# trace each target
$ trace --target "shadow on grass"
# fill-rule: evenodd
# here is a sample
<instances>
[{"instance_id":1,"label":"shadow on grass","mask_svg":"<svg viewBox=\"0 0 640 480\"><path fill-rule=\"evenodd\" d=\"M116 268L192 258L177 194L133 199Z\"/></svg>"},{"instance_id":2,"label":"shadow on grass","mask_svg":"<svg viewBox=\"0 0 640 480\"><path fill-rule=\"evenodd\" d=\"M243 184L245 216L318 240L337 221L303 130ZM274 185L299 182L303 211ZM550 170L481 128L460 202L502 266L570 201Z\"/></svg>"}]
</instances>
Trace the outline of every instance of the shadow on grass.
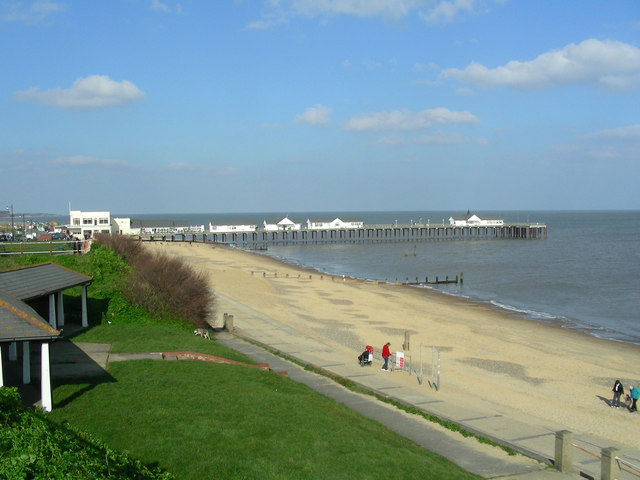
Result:
<instances>
[{"instance_id":1,"label":"shadow on grass","mask_svg":"<svg viewBox=\"0 0 640 480\"><path fill-rule=\"evenodd\" d=\"M54 403L54 408L58 408L67 404L84 393L103 383L116 382L115 378L106 371L106 362L109 346L97 345L98 351L87 352L74 343L64 340L59 340L51 344L50 357L50 372L53 387L77 385L77 388L73 387L66 390L73 391L73 398L69 397L60 402ZM5 371L4 386L17 388L25 406L35 406L41 401L41 365L41 344L37 342L29 342L29 350L30 380L28 384L23 383L23 362L24 352L23 348L17 348L16 360L10 361L4 358Z\"/></svg>"},{"instance_id":2,"label":"shadow on grass","mask_svg":"<svg viewBox=\"0 0 640 480\"><path fill-rule=\"evenodd\" d=\"M56 387L60 387L64 386L66 391L71 393L62 399L58 399L54 404L53 408L63 408L74 401L92 390L97 386L104 383L114 383L118 381L108 374L100 378L89 378L81 379L81 378L69 380L62 382L56 382Z\"/></svg>"},{"instance_id":3,"label":"shadow on grass","mask_svg":"<svg viewBox=\"0 0 640 480\"><path fill-rule=\"evenodd\" d=\"M110 345L104 344L83 344L83 347L67 340L53 343L51 355L52 359L51 370L53 383L56 388L66 386L62 390L70 393L62 400L57 398L53 408L62 408L85 393L93 389L99 384L116 382L116 379L106 371L107 361Z\"/></svg>"}]
</instances>

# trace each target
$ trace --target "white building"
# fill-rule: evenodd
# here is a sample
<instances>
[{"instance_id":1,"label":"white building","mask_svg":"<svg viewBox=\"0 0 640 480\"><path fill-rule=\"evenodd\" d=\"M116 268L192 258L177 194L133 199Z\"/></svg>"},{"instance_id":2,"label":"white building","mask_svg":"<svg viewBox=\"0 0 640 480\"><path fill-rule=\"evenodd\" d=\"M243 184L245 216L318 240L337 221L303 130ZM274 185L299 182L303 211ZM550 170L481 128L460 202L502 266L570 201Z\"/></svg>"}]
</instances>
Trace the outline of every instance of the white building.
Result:
<instances>
[{"instance_id":1,"label":"white building","mask_svg":"<svg viewBox=\"0 0 640 480\"><path fill-rule=\"evenodd\" d=\"M112 234L133 235L140 235L140 227L136 228L132 226L131 218L125 218L113 217L112 220Z\"/></svg>"},{"instance_id":2,"label":"white building","mask_svg":"<svg viewBox=\"0 0 640 480\"><path fill-rule=\"evenodd\" d=\"M69 213L70 219L67 228L72 236L87 238L92 237L98 233L111 234L111 219L109 211L104 211L86 212L70 210Z\"/></svg>"},{"instance_id":3,"label":"white building","mask_svg":"<svg viewBox=\"0 0 640 480\"><path fill-rule=\"evenodd\" d=\"M209 224L209 232L214 233L244 233L255 232L257 229L257 223L249 223L246 221L210 221Z\"/></svg>"},{"instance_id":4,"label":"white building","mask_svg":"<svg viewBox=\"0 0 640 480\"><path fill-rule=\"evenodd\" d=\"M482 218L475 214L470 215L468 211L467 216L450 217L449 222L450 225L455 226L500 226L504 225L504 219L496 217L484 217Z\"/></svg>"},{"instance_id":5,"label":"white building","mask_svg":"<svg viewBox=\"0 0 640 480\"><path fill-rule=\"evenodd\" d=\"M337 217L335 218L309 218L307 221L307 229L335 229L358 228L363 228L363 222L361 219L353 218L345 218L344 220Z\"/></svg>"},{"instance_id":6,"label":"white building","mask_svg":"<svg viewBox=\"0 0 640 480\"><path fill-rule=\"evenodd\" d=\"M300 230L301 226L299 222L292 220L285 216L284 218L279 218L275 220L263 220L264 229L268 231L298 230Z\"/></svg>"}]
</instances>

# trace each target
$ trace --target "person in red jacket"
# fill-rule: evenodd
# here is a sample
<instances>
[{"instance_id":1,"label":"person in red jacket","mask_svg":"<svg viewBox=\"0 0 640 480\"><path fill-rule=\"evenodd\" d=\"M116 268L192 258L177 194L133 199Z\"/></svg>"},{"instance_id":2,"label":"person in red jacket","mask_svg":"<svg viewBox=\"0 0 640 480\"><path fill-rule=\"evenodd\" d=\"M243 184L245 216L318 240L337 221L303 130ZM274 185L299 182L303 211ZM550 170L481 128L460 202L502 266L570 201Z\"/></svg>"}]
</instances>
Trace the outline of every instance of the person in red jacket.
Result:
<instances>
[{"instance_id":1,"label":"person in red jacket","mask_svg":"<svg viewBox=\"0 0 640 480\"><path fill-rule=\"evenodd\" d=\"M384 360L384 365L381 369L381 370L388 371L388 362L391 355L389 348L391 344L392 343L388 342L383 346L382 351L382 356Z\"/></svg>"}]
</instances>

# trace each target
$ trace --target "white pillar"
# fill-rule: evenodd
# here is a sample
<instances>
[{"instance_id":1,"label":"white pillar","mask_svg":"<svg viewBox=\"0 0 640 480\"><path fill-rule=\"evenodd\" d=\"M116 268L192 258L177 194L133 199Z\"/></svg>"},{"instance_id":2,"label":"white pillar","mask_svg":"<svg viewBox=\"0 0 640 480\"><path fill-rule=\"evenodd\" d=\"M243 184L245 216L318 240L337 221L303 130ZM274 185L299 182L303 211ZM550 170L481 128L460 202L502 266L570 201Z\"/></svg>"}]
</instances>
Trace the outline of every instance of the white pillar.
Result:
<instances>
[{"instance_id":1,"label":"white pillar","mask_svg":"<svg viewBox=\"0 0 640 480\"><path fill-rule=\"evenodd\" d=\"M50 371L49 343L43 342L41 346L41 401L42 409L46 412L50 412L52 408L51 376Z\"/></svg>"},{"instance_id":2,"label":"white pillar","mask_svg":"<svg viewBox=\"0 0 640 480\"><path fill-rule=\"evenodd\" d=\"M83 284L82 289L82 298L81 302L82 306L82 327L86 327L88 326L87 303L87 286Z\"/></svg>"},{"instance_id":3,"label":"white pillar","mask_svg":"<svg viewBox=\"0 0 640 480\"><path fill-rule=\"evenodd\" d=\"M57 329L56 322L55 298L55 294L50 294L49 297L49 322L52 328Z\"/></svg>"},{"instance_id":4,"label":"white pillar","mask_svg":"<svg viewBox=\"0 0 640 480\"><path fill-rule=\"evenodd\" d=\"M9 359L10 361L14 361L17 360L17 347L16 342L11 342L9 348Z\"/></svg>"},{"instance_id":5,"label":"white pillar","mask_svg":"<svg viewBox=\"0 0 640 480\"><path fill-rule=\"evenodd\" d=\"M57 318L58 324L60 327L64 326L64 312L63 297L63 293L58 291L57 296Z\"/></svg>"},{"instance_id":6,"label":"white pillar","mask_svg":"<svg viewBox=\"0 0 640 480\"><path fill-rule=\"evenodd\" d=\"M2 353L3 347L2 349L2 344L0 344L0 387L4 386L3 371Z\"/></svg>"},{"instance_id":7,"label":"white pillar","mask_svg":"<svg viewBox=\"0 0 640 480\"><path fill-rule=\"evenodd\" d=\"M24 341L23 344L23 384L28 384L31 382L30 359L30 345L28 341Z\"/></svg>"}]
</instances>

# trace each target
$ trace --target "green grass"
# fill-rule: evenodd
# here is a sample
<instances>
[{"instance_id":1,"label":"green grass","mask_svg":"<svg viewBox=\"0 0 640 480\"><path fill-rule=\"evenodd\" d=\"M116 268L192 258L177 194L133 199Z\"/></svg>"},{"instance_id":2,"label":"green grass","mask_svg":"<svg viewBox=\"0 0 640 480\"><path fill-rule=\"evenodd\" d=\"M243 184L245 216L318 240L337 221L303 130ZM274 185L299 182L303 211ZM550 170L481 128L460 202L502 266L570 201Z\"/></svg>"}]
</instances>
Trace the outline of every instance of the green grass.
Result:
<instances>
[{"instance_id":1,"label":"green grass","mask_svg":"<svg viewBox=\"0 0 640 480\"><path fill-rule=\"evenodd\" d=\"M286 377L248 367L192 362L132 361L110 364L109 373L115 381L92 385L84 384L60 385L54 389L54 411L48 416L58 422L66 421L102 439L112 448L128 452L145 463L159 462L159 466L184 479L247 478L276 479L305 478L378 478L385 475L406 479L469 479L480 478L462 470L444 458L429 452L378 424Z\"/></svg>"},{"instance_id":2,"label":"green grass","mask_svg":"<svg viewBox=\"0 0 640 480\"><path fill-rule=\"evenodd\" d=\"M160 352L173 351L193 351L222 357L246 363L255 363L251 359L236 351L225 347L219 344L214 340L209 341L193 334L193 328L187 327L181 324L163 324L159 323L141 324L115 323L110 324L106 323L91 328L73 337L72 342L108 343L112 345L111 352L116 353Z\"/></svg>"}]
</instances>

